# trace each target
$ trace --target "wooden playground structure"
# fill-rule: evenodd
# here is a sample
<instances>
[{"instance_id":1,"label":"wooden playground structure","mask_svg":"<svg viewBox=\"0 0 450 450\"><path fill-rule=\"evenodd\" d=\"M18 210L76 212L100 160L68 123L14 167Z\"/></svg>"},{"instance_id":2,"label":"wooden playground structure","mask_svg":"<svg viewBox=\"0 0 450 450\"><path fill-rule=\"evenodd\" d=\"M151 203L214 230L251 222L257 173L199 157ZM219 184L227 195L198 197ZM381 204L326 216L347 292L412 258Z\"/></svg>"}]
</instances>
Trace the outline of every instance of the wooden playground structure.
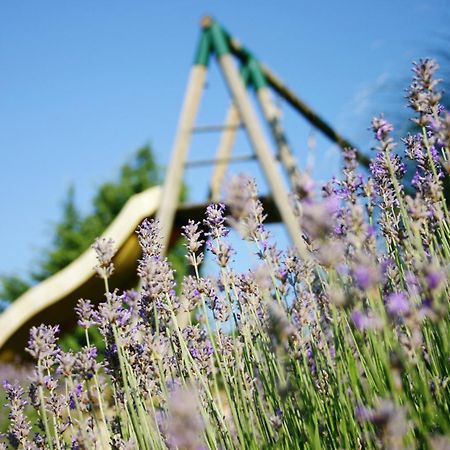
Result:
<instances>
[{"instance_id":1,"label":"wooden playground structure","mask_svg":"<svg viewBox=\"0 0 450 450\"><path fill-rule=\"evenodd\" d=\"M201 220L207 203L219 201L222 185L228 164L233 161L232 151L238 129L245 129L254 153L250 157L260 164L270 190L270 195L262 199L269 222L283 221L293 244L299 247L303 245L299 228L288 198L289 187L284 180L290 180L298 168L272 97L272 91L282 98L309 123L342 148L355 147L321 118L295 94L266 66L210 17L204 17L201 22L201 34L194 61L190 74L173 146L172 155L163 186L150 189L132 197L102 236L114 238L118 251L114 259L116 271L112 281L112 288L129 289L137 283L136 268L139 248L135 232L137 226L145 217L156 217L160 222L166 249L172 243L180 228L189 219ZM0 359L5 360L11 359L18 354L22 354L27 341L29 328L40 323L60 324L62 332L70 330L76 323L74 307L79 298L89 298L98 301L103 298L103 282L94 275L95 255L90 249L61 271L27 291L0 315ZM196 119L204 88L210 62L214 54L230 94L230 104L223 124L196 128ZM213 170L209 186L209 196L204 203L192 205L179 203L185 168L191 165L212 164ZM188 162L188 155L193 134L201 132L221 132L215 157L210 160ZM260 116L255 112L250 96L253 90L260 110ZM368 159L357 151L358 162L368 167ZM272 138L269 142L264 135L264 125Z\"/></svg>"}]
</instances>

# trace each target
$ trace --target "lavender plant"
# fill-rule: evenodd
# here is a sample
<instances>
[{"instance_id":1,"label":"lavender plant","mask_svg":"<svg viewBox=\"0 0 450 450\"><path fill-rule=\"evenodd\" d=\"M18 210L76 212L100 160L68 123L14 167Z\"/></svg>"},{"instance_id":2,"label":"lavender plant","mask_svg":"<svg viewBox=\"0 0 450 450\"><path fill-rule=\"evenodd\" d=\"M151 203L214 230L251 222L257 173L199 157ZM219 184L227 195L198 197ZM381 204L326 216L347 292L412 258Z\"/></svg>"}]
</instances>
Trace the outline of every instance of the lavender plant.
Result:
<instances>
[{"instance_id":1,"label":"lavender plant","mask_svg":"<svg viewBox=\"0 0 450 450\"><path fill-rule=\"evenodd\" d=\"M20 386L6 381L10 424L3 438L3 447L34 449L250 449L269 448L354 449L450 449L449 305L450 220L441 184L449 168L450 114L440 107L434 62L425 59L414 66L414 80L407 95L421 133L404 138L405 156L418 162L413 196L403 186L404 157L394 151L391 124L383 117L374 118L371 126L378 143L368 179L357 173L355 151L346 149L343 176L325 185L320 197L307 173L297 173L293 201L305 247L280 250L264 225L265 216L252 179L238 176L230 185L227 202L232 217L225 217L225 204L209 205L203 224L191 221L183 228L187 250L186 261L193 269L177 292L174 272L163 253L157 222L145 220L137 231L143 255L138 263L140 291L110 292L108 280L113 274L113 242L98 240L94 246L98 256L97 273L105 282L105 299L96 306L89 300L80 300L76 309L87 343L80 352L63 352L58 345L58 328L42 325L31 330L28 351L36 363L27 395ZM235 226L257 255L258 265L238 274L230 267L234 252L228 236L228 225ZM217 273L213 278L200 275L204 242L216 261ZM103 336L106 351L101 355L89 342L94 328ZM37 420L31 421L25 413L26 404L36 410Z\"/></svg>"}]
</instances>

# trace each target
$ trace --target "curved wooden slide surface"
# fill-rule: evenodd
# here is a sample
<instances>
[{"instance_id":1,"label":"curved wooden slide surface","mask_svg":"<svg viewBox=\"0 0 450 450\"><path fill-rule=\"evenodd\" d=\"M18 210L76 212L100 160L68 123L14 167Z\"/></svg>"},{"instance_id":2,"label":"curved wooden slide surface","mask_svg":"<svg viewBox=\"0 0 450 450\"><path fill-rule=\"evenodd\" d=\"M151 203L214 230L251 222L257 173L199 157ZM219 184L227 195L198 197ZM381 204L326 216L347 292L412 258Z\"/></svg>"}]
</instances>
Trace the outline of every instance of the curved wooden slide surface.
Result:
<instances>
[{"instance_id":1,"label":"curved wooden slide surface","mask_svg":"<svg viewBox=\"0 0 450 450\"><path fill-rule=\"evenodd\" d=\"M97 277L93 269L96 264L95 252L90 248L69 265L54 275L27 291L0 315L0 359L4 361L12 359L17 354L24 354L24 348L28 339L30 326L42 324L60 324L62 333L74 326L76 319L74 308L79 298L90 298L94 302L100 302L103 298L104 290L103 281ZM101 236L114 239L117 251L114 258L115 272L111 280L111 288L127 289L133 287L137 279L136 275L137 259L141 255L135 230L144 218L154 216L160 204L161 188L157 186L135 195L129 199L115 219Z\"/></svg>"}]
</instances>

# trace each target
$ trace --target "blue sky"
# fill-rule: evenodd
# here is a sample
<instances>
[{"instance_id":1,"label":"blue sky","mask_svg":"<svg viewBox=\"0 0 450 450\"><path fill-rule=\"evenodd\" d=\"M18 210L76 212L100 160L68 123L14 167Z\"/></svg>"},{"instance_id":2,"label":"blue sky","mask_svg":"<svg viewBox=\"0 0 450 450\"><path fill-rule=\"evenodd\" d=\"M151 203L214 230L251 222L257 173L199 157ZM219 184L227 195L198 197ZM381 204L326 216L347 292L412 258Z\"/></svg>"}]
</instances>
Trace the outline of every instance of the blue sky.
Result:
<instances>
[{"instance_id":1,"label":"blue sky","mask_svg":"<svg viewBox=\"0 0 450 450\"><path fill-rule=\"evenodd\" d=\"M50 240L52 225L61 214L61 203L70 184L74 183L78 202L85 211L98 184L116 175L118 167L141 145L151 143L159 163L167 165L188 74L199 33L199 20L204 13L212 14L233 34L248 46L318 112L341 132L366 150L370 147L368 124L372 114L399 104L408 78L411 61L428 55L449 29L448 0L325 1L321 2L287 1L138 1L119 1L5 0L0 3L0 149L2 172L0 179L0 274L27 271ZM315 154L308 153L306 141L311 129L281 102L289 135L301 165L313 164L317 179L328 178L339 169L339 153L327 140L318 138ZM228 102L227 94L214 63L198 123L222 123ZM218 136L194 140L192 158L211 156ZM190 173L187 180L193 195L200 198L204 190L196 184L200 174ZM240 138L236 152L245 153L246 139Z\"/></svg>"}]
</instances>

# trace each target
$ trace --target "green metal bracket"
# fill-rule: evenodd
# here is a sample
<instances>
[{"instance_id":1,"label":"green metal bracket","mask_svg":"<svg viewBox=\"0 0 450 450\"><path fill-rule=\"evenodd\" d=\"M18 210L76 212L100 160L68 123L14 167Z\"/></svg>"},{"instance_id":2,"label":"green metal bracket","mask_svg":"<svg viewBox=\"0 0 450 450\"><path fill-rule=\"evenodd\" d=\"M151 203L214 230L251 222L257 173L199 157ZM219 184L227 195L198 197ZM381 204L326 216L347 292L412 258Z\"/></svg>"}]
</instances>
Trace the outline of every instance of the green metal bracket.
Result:
<instances>
[{"instance_id":1,"label":"green metal bracket","mask_svg":"<svg viewBox=\"0 0 450 450\"><path fill-rule=\"evenodd\" d=\"M251 81L250 71L247 65L242 65L240 69L240 74L242 78L243 82L245 86L249 86L251 84L252 80Z\"/></svg>"},{"instance_id":2,"label":"green metal bracket","mask_svg":"<svg viewBox=\"0 0 450 450\"><path fill-rule=\"evenodd\" d=\"M194 60L194 65L203 65L207 67L209 62L210 56L212 49L212 45L210 33L208 29L202 31L200 40L198 45L196 54Z\"/></svg>"},{"instance_id":3,"label":"green metal bracket","mask_svg":"<svg viewBox=\"0 0 450 450\"><path fill-rule=\"evenodd\" d=\"M242 61L244 67L248 72L247 79L243 80L246 86L251 85L257 90L268 85L268 83L261 69L260 64L255 56L245 47L241 46L239 53L235 55ZM230 43L233 38L224 28L220 27L218 23L214 21L214 25L220 28L221 34L224 38L226 42L228 49L231 47ZM242 70L241 73L242 76Z\"/></svg>"},{"instance_id":4,"label":"green metal bracket","mask_svg":"<svg viewBox=\"0 0 450 450\"><path fill-rule=\"evenodd\" d=\"M213 50L219 56L230 52L229 45L231 37L216 21L209 17L205 19L207 21L203 29L194 60L194 64L208 66L209 61ZM245 59L242 59L242 65L240 71L241 76L245 86L253 85L257 89L262 86L266 85L265 79L260 69L259 64L250 52L246 52Z\"/></svg>"},{"instance_id":5,"label":"green metal bracket","mask_svg":"<svg viewBox=\"0 0 450 450\"><path fill-rule=\"evenodd\" d=\"M275 75L266 67L261 65L256 57L245 47L237 40L232 37L224 28L210 16L207 16L202 19L203 32L209 32L209 44L204 48L209 50L204 53L198 52L197 55L206 55L202 58L197 56L196 61L207 61L211 52L214 51L218 56L229 53L236 57L241 62L241 76L246 86L252 86L257 90L266 86L270 86L298 112L306 118L311 124L322 132L329 138L343 149L347 147L356 148L355 146L340 135L299 98ZM357 160L368 168L369 163L369 159L359 151L357 151Z\"/></svg>"},{"instance_id":6,"label":"green metal bracket","mask_svg":"<svg viewBox=\"0 0 450 450\"><path fill-rule=\"evenodd\" d=\"M225 34L220 26L217 22L213 21L209 28L211 35L213 48L219 58L222 54L226 54L230 52L229 48L228 41Z\"/></svg>"},{"instance_id":7,"label":"green metal bracket","mask_svg":"<svg viewBox=\"0 0 450 450\"><path fill-rule=\"evenodd\" d=\"M261 69L259 62L253 56L247 61L247 66L251 76L251 80L255 90L259 90L259 89L267 86L268 84L266 79Z\"/></svg>"},{"instance_id":8,"label":"green metal bracket","mask_svg":"<svg viewBox=\"0 0 450 450\"><path fill-rule=\"evenodd\" d=\"M222 27L222 32L224 35L230 47L230 51L238 58L242 61L245 62L254 57L254 55L247 48L243 46L235 40L229 32L223 28ZM239 51L237 52L233 51L233 46L229 44L233 40L236 42L239 47Z\"/></svg>"}]
</instances>

